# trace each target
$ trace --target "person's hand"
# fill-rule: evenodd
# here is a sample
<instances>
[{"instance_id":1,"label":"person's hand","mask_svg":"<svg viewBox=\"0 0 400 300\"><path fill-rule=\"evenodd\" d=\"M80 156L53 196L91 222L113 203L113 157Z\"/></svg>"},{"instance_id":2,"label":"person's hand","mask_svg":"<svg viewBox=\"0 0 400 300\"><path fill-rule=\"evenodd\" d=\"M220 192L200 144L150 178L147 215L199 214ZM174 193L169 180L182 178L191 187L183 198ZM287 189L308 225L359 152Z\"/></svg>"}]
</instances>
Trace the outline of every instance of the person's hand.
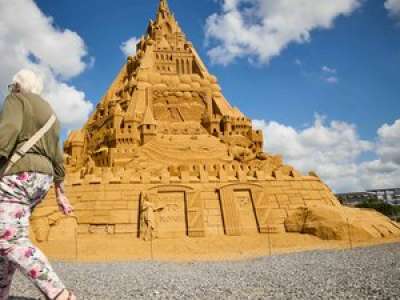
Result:
<instances>
[{"instance_id":1,"label":"person's hand","mask_svg":"<svg viewBox=\"0 0 400 300\"><path fill-rule=\"evenodd\" d=\"M73 208L65 194L65 191L63 182L56 182L55 184L56 200L60 211L66 215L71 215L73 211Z\"/></svg>"},{"instance_id":2,"label":"person's hand","mask_svg":"<svg viewBox=\"0 0 400 300\"><path fill-rule=\"evenodd\" d=\"M65 195L66 194L62 194L58 195L56 200L59 208L62 213L66 215L71 215L73 212L73 208L68 199Z\"/></svg>"}]
</instances>

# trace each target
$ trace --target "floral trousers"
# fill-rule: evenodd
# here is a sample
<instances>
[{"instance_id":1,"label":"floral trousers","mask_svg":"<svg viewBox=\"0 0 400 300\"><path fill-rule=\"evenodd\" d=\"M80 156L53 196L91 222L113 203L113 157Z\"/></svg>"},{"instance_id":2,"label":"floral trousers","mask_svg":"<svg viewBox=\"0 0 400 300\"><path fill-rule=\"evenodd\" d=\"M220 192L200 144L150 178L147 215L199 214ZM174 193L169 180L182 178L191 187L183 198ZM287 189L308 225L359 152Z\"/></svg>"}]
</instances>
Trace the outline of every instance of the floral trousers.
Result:
<instances>
[{"instance_id":1,"label":"floral trousers","mask_svg":"<svg viewBox=\"0 0 400 300\"><path fill-rule=\"evenodd\" d=\"M53 270L46 257L38 248L33 245L29 239L29 220L32 210L44 198L53 182L53 177L48 175L32 172L25 172L17 175L5 176L0 179L0 300L8 299L11 284L14 273L18 268L48 299L54 299L63 291L65 287Z\"/></svg>"}]
</instances>

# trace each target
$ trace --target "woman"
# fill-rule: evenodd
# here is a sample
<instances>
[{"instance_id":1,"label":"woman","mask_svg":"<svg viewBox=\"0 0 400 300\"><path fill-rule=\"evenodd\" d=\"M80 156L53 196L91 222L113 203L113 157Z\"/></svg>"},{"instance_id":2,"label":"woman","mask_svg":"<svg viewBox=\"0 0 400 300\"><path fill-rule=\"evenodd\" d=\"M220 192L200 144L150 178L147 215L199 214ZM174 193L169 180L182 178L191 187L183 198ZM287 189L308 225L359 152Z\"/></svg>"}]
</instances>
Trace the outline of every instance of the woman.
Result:
<instances>
[{"instance_id":1,"label":"woman","mask_svg":"<svg viewBox=\"0 0 400 300\"><path fill-rule=\"evenodd\" d=\"M39 96L43 87L42 81L36 74L29 70L22 70L14 76L13 82L10 86L10 93L4 103L3 109L0 114L0 171L0 223L0 300L8 298L13 275L17 268L34 283L37 288L49 299L77 299L74 295L67 290L50 265L47 259L41 251L29 241L29 218L34 207L40 203L54 182L56 197L60 210L66 215L72 214L72 208L64 192L63 181L64 177L63 156L59 143L59 136L60 126L57 120L41 139L19 160L9 168L5 168L9 163L8 159L45 124L54 113L50 105Z\"/></svg>"}]
</instances>

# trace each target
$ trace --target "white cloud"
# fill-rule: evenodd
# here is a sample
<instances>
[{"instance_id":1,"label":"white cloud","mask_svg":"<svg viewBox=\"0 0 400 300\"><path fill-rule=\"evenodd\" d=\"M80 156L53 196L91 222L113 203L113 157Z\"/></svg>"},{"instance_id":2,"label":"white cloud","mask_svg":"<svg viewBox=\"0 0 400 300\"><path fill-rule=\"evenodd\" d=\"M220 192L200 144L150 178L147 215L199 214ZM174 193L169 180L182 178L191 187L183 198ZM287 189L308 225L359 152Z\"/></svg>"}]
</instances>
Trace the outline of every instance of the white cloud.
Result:
<instances>
[{"instance_id":1,"label":"white cloud","mask_svg":"<svg viewBox=\"0 0 400 300\"><path fill-rule=\"evenodd\" d=\"M303 63L300 59L296 58L298 59L295 59L294 63L299 66L302 66L303 64Z\"/></svg>"},{"instance_id":2,"label":"white cloud","mask_svg":"<svg viewBox=\"0 0 400 300\"><path fill-rule=\"evenodd\" d=\"M339 80L338 77L334 76L330 76L322 79L328 83L333 84L337 84Z\"/></svg>"},{"instance_id":3,"label":"white cloud","mask_svg":"<svg viewBox=\"0 0 400 300\"><path fill-rule=\"evenodd\" d=\"M380 158L376 160L374 160L361 163L358 168L358 172L355 176L359 176L358 180L361 186L364 190L371 189L391 188L400 186L400 166L396 164L383 162Z\"/></svg>"},{"instance_id":4,"label":"white cloud","mask_svg":"<svg viewBox=\"0 0 400 300\"><path fill-rule=\"evenodd\" d=\"M392 162L393 163L400 165L400 120L396 120L393 125L385 124L378 130L378 135L379 139L377 151L382 159L383 162L388 163Z\"/></svg>"},{"instance_id":5,"label":"white cloud","mask_svg":"<svg viewBox=\"0 0 400 300\"><path fill-rule=\"evenodd\" d=\"M46 84L47 85L45 93L43 93L44 98L48 100L56 112L59 119L67 128L78 128L87 120L89 115L93 108L93 104L85 99L85 95L84 92L78 90L74 87L65 83L57 81L50 73L47 77Z\"/></svg>"},{"instance_id":6,"label":"white cloud","mask_svg":"<svg viewBox=\"0 0 400 300\"><path fill-rule=\"evenodd\" d=\"M86 120L93 106L85 97L84 93L69 85L65 81L82 73L87 67L85 60L87 52L84 42L78 34L67 29L63 30L54 25L52 18L45 16L32 0L20 0L16 1L0 1L0 54L2 65L0 72L0 88L3 94L6 94L6 88L14 74L22 68L29 68L37 72L44 78L45 86L43 95L53 106L63 125L69 127L79 127Z\"/></svg>"},{"instance_id":7,"label":"white cloud","mask_svg":"<svg viewBox=\"0 0 400 300\"><path fill-rule=\"evenodd\" d=\"M136 53L136 47L137 43L141 40L136 37L133 37L129 39L121 44L120 48L126 57L135 55Z\"/></svg>"},{"instance_id":8,"label":"white cloud","mask_svg":"<svg viewBox=\"0 0 400 300\"><path fill-rule=\"evenodd\" d=\"M261 63L268 63L272 57L279 55L281 51L293 42L301 43L308 42L312 31L316 29L326 29L331 28L335 19L339 16L346 16L352 13L360 4L363 0L337 0L333 1L307 0L296 1L290 0L277 0L273 1L261 0L222 0L222 11L209 16L206 22L206 37L209 42L214 43L208 53L212 62L226 65L232 62L235 58L246 57L255 58Z\"/></svg>"},{"instance_id":9,"label":"white cloud","mask_svg":"<svg viewBox=\"0 0 400 300\"><path fill-rule=\"evenodd\" d=\"M339 82L339 78L336 76L337 72L338 71L334 68L331 68L325 65L321 68L322 74L322 80L330 84L336 84Z\"/></svg>"},{"instance_id":10,"label":"white cloud","mask_svg":"<svg viewBox=\"0 0 400 300\"><path fill-rule=\"evenodd\" d=\"M383 188L400 186L400 155L398 149L400 149L400 119L391 125L385 124L378 131L378 141L374 142L361 139L358 134L355 126L346 122L336 121L327 122L317 114L313 125L301 130L296 129L276 122L254 121L256 127L264 130L265 140L265 150L269 153L282 154L286 162L294 166L305 174L312 170L316 171L336 192L359 191L374 188ZM362 157L367 153L376 155L376 159L361 161Z\"/></svg>"},{"instance_id":11,"label":"white cloud","mask_svg":"<svg viewBox=\"0 0 400 300\"><path fill-rule=\"evenodd\" d=\"M400 17L400 0L386 0L385 4L384 4L386 9L388 10L390 15L394 17Z\"/></svg>"},{"instance_id":12,"label":"white cloud","mask_svg":"<svg viewBox=\"0 0 400 300\"><path fill-rule=\"evenodd\" d=\"M324 66L320 69L324 72L330 74L336 74L337 72L337 70L333 68L331 68L327 66Z\"/></svg>"}]
</instances>

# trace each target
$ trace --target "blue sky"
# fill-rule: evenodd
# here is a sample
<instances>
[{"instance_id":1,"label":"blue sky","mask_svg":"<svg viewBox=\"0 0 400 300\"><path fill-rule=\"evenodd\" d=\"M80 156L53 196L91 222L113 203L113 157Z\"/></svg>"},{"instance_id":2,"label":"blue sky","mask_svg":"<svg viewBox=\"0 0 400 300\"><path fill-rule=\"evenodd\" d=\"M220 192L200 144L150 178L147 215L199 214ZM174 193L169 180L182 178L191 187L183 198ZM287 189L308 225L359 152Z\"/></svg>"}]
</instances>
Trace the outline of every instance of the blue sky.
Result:
<instances>
[{"instance_id":1,"label":"blue sky","mask_svg":"<svg viewBox=\"0 0 400 300\"><path fill-rule=\"evenodd\" d=\"M336 191L359 190L374 187L400 185L400 181L389 179L400 174L400 159L396 154L400 141L400 86L399 82L400 50L400 0L340 0L334 1L306 0L310 8L298 7L299 2L262 0L203 0L199 1L169 0L169 4L182 28L193 43L211 72L217 76L227 99L255 121L257 126L265 129L266 151L283 154L287 161L302 170L316 169ZM59 61L71 56L77 57L68 67L56 62L46 63L56 54L37 49L38 41L26 42L26 48L32 53L23 60L7 65L9 72L0 73L0 83L4 86L14 69L25 65L37 67L54 83L54 90L48 93L50 99L60 94L58 87L68 88L71 96L80 98L68 108L75 108L77 117L72 121L68 119L72 114L64 115L65 134L69 128L79 127L90 111L106 90L125 61L125 55L121 50L121 44L133 37L140 37L144 32L149 19L155 16L159 0L119 0L111 2L106 0L87 1L69 0L21 0L31 12L37 9L38 18L52 17L52 21L42 20L37 32L54 36L54 42L68 40L64 47L53 45ZM290 16L286 19L289 24L293 15L294 28L285 28L285 23L276 28L277 33L270 33L267 23L278 16ZM228 21L230 14L237 16L238 28L234 29ZM375 180L353 179L359 172L363 172ZM10 12L21 8L12 3L1 3ZM222 48L225 56L214 56L211 49ZM11 31L16 30L11 17L5 27ZM230 45L239 48L239 55L229 52ZM253 30L260 32L259 38L249 38ZM54 98L53 103L62 111L62 106ZM276 43L278 51L272 52L272 43ZM231 33L234 37L229 40L224 33ZM75 34L67 37L65 29ZM0 34L0 44L7 39ZM217 27L223 34L213 32ZM247 7L251 14L244 14Z\"/></svg>"}]
</instances>

